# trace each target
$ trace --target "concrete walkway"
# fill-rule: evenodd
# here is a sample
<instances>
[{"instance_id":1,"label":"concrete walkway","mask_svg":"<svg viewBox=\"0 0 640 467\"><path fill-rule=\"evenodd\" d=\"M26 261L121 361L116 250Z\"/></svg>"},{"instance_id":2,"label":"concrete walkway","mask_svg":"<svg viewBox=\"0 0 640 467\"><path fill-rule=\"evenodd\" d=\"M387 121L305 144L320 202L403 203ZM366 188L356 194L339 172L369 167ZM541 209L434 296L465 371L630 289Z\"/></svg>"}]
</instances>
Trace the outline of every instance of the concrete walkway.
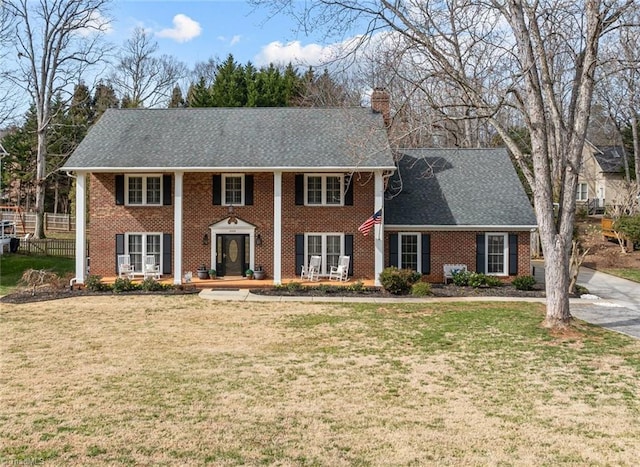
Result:
<instances>
[{"instance_id":1,"label":"concrete walkway","mask_svg":"<svg viewBox=\"0 0 640 467\"><path fill-rule=\"evenodd\" d=\"M592 299L570 299L571 312L576 318L640 339L640 284L586 268L582 268L577 282L589 289ZM525 301L546 303L545 298L485 297L420 298L408 297L391 298L387 297L336 297L270 296L253 294L247 289L203 289L199 296L204 299L224 301L269 302L305 302L328 303L420 303L478 301ZM533 261L535 278L540 282L544 282L544 263L540 261Z\"/></svg>"}]
</instances>

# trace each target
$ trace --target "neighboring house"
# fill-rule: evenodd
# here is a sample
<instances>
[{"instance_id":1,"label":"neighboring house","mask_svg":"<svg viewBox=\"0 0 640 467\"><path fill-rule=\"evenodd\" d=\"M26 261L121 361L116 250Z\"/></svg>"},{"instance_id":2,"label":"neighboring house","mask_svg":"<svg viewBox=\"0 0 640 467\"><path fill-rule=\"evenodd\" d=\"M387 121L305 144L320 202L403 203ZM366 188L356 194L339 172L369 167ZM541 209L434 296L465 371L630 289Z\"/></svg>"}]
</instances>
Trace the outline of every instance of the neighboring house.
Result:
<instances>
[{"instance_id":1,"label":"neighboring house","mask_svg":"<svg viewBox=\"0 0 640 467\"><path fill-rule=\"evenodd\" d=\"M62 168L76 176L76 252L84 252L89 238L92 275L114 276L119 254L129 254L136 270L141 270L146 255L154 255L162 273L180 284L186 271L195 271L201 264L215 268L219 276L243 276L246 269L262 266L275 283L298 276L311 255L321 255L324 275L342 254L350 256L349 277L376 280L385 266L394 264L426 270L424 238L430 238L430 279L440 280L442 263L465 262L475 270L476 234L482 234L490 248L481 247L491 262L488 267L483 260L477 268L500 275L514 273L505 262L515 254L510 234L517 233L518 274L529 274L528 229L535 227L529 204L519 202L526 197L504 150L492 150L470 164L449 160L464 197L457 200L444 190L439 194L427 183L423 197L415 201L408 190L385 201L385 189L394 187L395 160L390 148L382 115L365 108L197 108L189 109L108 109ZM383 221L368 235L362 235L357 228L383 206ZM479 221L466 225L457 220L465 201L488 209L472 208ZM432 209L452 213L454 221L435 226L429 216ZM76 281L84 282L86 256L80 253L76 259ZM420 233L421 243L416 252L408 251L408 231ZM420 181L444 184L446 169ZM495 203L489 199L517 197L518 202ZM474 151L452 151L445 154L463 156ZM408 210L417 217L404 218L397 215ZM511 215L513 209L523 209L522 217ZM479 171L476 163L489 167Z\"/></svg>"},{"instance_id":2,"label":"neighboring house","mask_svg":"<svg viewBox=\"0 0 640 467\"><path fill-rule=\"evenodd\" d=\"M418 270L427 276L430 281L443 281L443 264L465 264L469 270L500 276L530 275L530 232L536 229L536 217L505 149L407 149L399 151L397 170L390 179L385 202L385 241L390 265Z\"/></svg>"},{"instance_id":3,"label":"neighboring house","mask_svg":"<svg viewBox=\"0 0 640 467\"><path fill-rule=\"evenodd\" d=\"M583 153L583 164L579 174L577 193L577 203L588 208L589 214L602 213L606 207L614 205L623 198L622 193L625 183L625 165L626 157L623 146L596 146L586 141Z\"/></svg>"}]
</instances>

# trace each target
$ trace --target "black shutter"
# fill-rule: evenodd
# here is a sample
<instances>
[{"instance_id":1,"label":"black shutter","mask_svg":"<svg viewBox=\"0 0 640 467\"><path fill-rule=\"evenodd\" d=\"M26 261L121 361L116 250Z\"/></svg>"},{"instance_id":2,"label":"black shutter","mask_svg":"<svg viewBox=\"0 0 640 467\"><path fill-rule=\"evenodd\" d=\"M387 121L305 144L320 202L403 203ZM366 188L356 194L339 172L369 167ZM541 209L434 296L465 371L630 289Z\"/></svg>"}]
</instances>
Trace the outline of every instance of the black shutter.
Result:
<instances>
[{"instance_id":1,"label":"black shutter","mask_svg":"<svg viewBox=\"0 0 640 467\"><path fill-rule=\"evenodd\" d=\"M172 204L171 191L172 176L169 174L164 174L162 178L163 188L163 205L168 206Z\"/></svg>"},{"instance_id":2,"label":"black shutter","mask_svg":"<svg viewBox=\"0 0 640 467\"><path fill-rule=\"evenodd\" d=\"M253 205L254 183L254 176L252 175L245 175L245 205Z\"/></svg>"},{"instance_id":3,"label":"black shutter","mask_svg":"<svg viewBox=\"0 0 640 467\"><path fill-rule=\"evenodd\" d=\"M304 174L295 174L295 205L304 205Z\"/></svg>"},{"instance_id":4,"label":"black shutter","mask_svg":"<svg viewBox=\"0 0 640 467\"><path fill-rule=\"evenodd\" d=\"M389 234L389 266L393 266L398 267L399 262L398 247L398 234Z\"/></svg>"},{"instance_id":5,"label":"black shutter","mask_svg":"<svg viewBox=\"0 0 640 467\"><path fill-rule=\"evenodd\" d=\"M165 233L162 239L163 243L162 248L162 263L163 265L162 270L162 274L172 274L172 235ZM175 272L178 274L181 274L180 270Z\"/></svg>"},{"instance_id":6,"label":"black shutter","mask_svg":"<svg viewBox=\"0 0 640 467\"><path fill-rule=\"evenodd\" d=\"M115 175L115 201L116 205L125 205L125 179L124 175Z\"/></svg>"},{"instance_id":7,"label":"black shutter","mask_svg":"<svg viewBox=\"0 0 640 467\"><path fill-rule=\"evenodd\" d=\"M481 273L485 273L485 234L476 234L476 272Z\"/></svg>"},{"instance_id":8,"label":"black shutter","mask_svg":"<svg viewBox=\"0 0 640 467\"><path fill-rule=\"evenodd\" d=\"M518 234L509 234L509 275L518 275Z\"/></svg>"},{"instance_id":9,"label":"black shutter","mask_svg":"<svg viewBox=\"0 0 640 467\"><path fill-rule=\"evenodd\" d=\"M354 271L353 265L354 261L353 254L353 244L354 236L351 234L345 234L344 241L344 248L345 256L350 256L349 268L348 272L349 276L353 276L353 269Z\"/></svg>"},{"instance_id":10,"label":"black shutter","mask_svg":"<svg viewBox=\"0 0 640 467\"><path fill-rule=\"evenodd\" d=\"M295 261L296 275L301 274L302 268L305 264L304 251L304 234L295 234Z\"/></svg>"},{"instance_id":11,"label":"black shutter","mask_svg":"<svg viewBox=\"0 0 640 467\"><path fill-rule=\"evenodd\" d=\"M430 234L423 233L421 236L421 250L422 274L427 275L431 273L430 256Z\"/></svg>"},{"instance_id":12,"label":"black shutter","mask_svg":"<svg viewBox=\"0 0 640 467\"><path fill-rule=\"evenodd\" d=\"M222 175L213 175L212 179L213 201L213 205L222 205Z\"/></svg>"},{"instance_id":13,"label":"black shutter","mask_svg":"<svg viewBox=\"0 0 640 467\"><path fill-rule=\"evenodd\" d=\"M352 206L353 204L353 176L346 176L344 177L345 185L345 195L344 204L348 206Z\"/></svg>"},{"instance_id":14,"label":"black shutter","mask_svg":"<svg viewBox=\"0 0 640 467\"><path fill-rule=\"evenodd\" d=\"M115 263L116 274L120 273L119 272L118 269L118 256L121 255L125 254L125 235L123 234L116 234L115 237L116 246L115 251L116 260Z\"/></svg>"}]
</instances>

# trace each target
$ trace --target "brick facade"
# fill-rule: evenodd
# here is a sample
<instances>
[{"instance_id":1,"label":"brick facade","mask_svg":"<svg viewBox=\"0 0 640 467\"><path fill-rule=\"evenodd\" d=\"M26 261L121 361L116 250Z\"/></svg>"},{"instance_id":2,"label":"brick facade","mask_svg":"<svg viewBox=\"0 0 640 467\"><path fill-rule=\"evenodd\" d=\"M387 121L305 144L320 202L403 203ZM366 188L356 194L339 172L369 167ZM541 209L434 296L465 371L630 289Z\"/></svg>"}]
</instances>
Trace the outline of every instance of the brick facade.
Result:
<instances>
[{"instance_id":1,"label":"brick facade","mask_svg":"<svg viewBox=\"0 0 640 467\"><path fill-rule=\"evenodd\" d=\"M436 283L442 282L444 278L443 268L444 264L466 264L469 271L476 271L476 235L485 232L475 231L426 231L413 233L430 234L430 274L424 276L425 281ZM521 230L518 234L518 270L517 275L526 275L531 274L530 252L530 232ZM389 249L390 234L395 233L386 231L385 236L385 267L390 265ZM510 281L514 276L498 276ZM505 230L504 233L514 233Z\"/></svg>"},{"instance_id":2,"label":"brick facade","mask_svg":"<svg viewBox=\"0 0 640 467\"><path fill-rule=\"evenodd\" d=\"M316 206L301 206L295 204L295 173L284 173L282 177L282 277L294 277L299 274L295 265L295 235L305 233L339 233L354 235L353 266L355 278L374 279L373 235L363 236L356 230L360 224L372 214L374 209L374 178L372 173L355 174L353 181L353 205L336 207ZM92 174L90 178L90 190L88 236L90 247L91 273L104 276L114 275L116 271L115 236L129 232L156 232L174 235L174 206L132 206L116 205L115 174ZM184 173L183 182L183 271L195 271L202 263L210 267L215 246L211 237L210 226L227 218L229 214L227 205L213 205L213 173ZM234 206L234 213L237 218L254 225L262 241L262 245L255 245L255 265L262 265L270 277L273 268L274 210L274 177L272 173L253 173L254 193L252 205ZM208 245L203 242L205 233L208 237ZM174 193L175 185L172 179L172 198Z\"/></svg>"}]
</instances>

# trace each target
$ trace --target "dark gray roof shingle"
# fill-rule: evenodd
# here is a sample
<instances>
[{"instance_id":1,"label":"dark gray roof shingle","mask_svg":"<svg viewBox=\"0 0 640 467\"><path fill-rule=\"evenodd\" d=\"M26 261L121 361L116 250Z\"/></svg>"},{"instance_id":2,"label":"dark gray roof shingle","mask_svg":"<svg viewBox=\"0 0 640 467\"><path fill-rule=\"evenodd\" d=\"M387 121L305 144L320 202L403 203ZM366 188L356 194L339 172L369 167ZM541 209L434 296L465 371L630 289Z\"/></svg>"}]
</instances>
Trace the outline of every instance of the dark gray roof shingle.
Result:
<instances>
[{"instance_id":1,"label":"dark gray roof shingle","mask_svg":"<svg viewBox=\"0 0 640 467\"><path fill-rule=\"evenodd\" d=\"M398 170L390 179L385 202L384 223L388 226L531 226L536 225L536 219L531 205L505 149L408 149L399 151Z\"/></svg>"},{"instance_id":2,"label":"dark gray roof shingle","mask_svg":"<svg viewBox=\"0 0 640 467\"><path fill-rule=\"evenodd\" d=\"M318 169L323 167L354 168L393 167L393 161L382 117L365 108L193 108L189 109L110 109L101 117L65 164L64 170L93 169L186 168L257 169L305 167Z\"/></svg>"},{"instance_id":3,"label":"dark gray roof shingle","mask_svg":"<svg viewBox=\"0 0 640 467\"><path fill-rule=\"evenodd\" d=\"M624 165L624 148L620 146L598 146L594 154L595 157L603 172L608 173L622 173Z\"/></svg>"}]
</instances>

